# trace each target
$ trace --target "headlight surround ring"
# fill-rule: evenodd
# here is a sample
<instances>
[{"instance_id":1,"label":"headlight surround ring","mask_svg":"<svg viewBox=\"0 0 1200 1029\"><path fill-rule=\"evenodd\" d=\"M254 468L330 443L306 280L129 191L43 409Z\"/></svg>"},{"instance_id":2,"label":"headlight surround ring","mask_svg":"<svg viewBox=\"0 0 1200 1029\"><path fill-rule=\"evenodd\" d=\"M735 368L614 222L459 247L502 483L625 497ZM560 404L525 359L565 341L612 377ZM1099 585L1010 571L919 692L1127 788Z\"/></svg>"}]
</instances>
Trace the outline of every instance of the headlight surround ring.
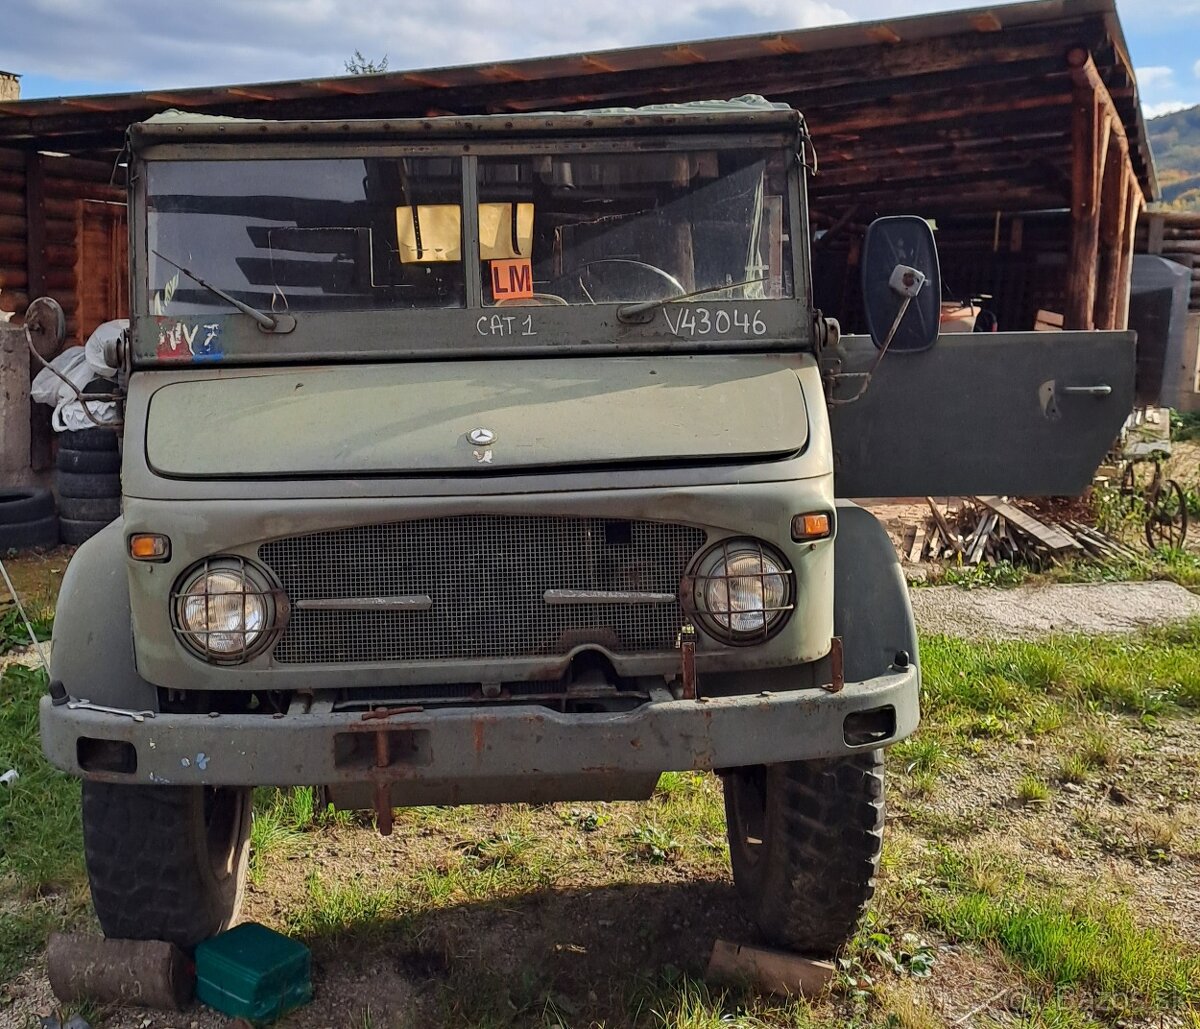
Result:
<instances>
[{"instance_id":1,"label":"headlight surround ring","mask_svg":"<svg viewBox=\"0 0 1200 1029\"><path fill-rule=\"evenodd\" d=\"M733 537L721 541L704 552L696 562L684 593L690 609L706 632L724 643L742 645L761 643L776 634L786 622L794 605L793 571L779 552L762 541L747 537Z\"/></svg>"},{"instance_id":2,"label":"headlight surround ring","mask_svg":"<svg viewBox=\"0 0 1200 1029\"><path fill-rule=\"evenodd\" d=\"M286 623L289 612L287 597L263 568L238 555L220 555L205 560L189 568L177 581L171 595L172 626L178 638L193 653L212 664L241 664L260 653L275 640Z\"/></svg>"}]
</instances>

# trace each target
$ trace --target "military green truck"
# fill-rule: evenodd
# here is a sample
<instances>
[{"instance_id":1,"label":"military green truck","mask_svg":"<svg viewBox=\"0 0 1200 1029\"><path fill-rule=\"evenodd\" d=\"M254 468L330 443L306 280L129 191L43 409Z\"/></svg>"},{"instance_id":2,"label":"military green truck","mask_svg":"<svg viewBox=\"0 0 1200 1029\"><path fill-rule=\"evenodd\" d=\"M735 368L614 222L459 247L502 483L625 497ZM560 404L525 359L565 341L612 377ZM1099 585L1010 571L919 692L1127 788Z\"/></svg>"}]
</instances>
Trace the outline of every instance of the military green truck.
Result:
<instances>
[{"instance_id":1,"label":"military green truck","mask_svg":"<svg viewBox=\"0 0 1200 1029\"><path fill-rule=\"evenodd\" d=\"M848 498L957 493L1032 494L1082 491L1131 407L1135 344L1131 333L1001 333L938 337L940 277L930 224L916 217L886 217L867 230L862 257L864 336L845 336L813 303L807 187L814 151L801 114L787 107L749 100L619 111L351 122L266 122L163 114L129 130L131 329L111 357L123 370L123 516L77 550L65 575L54 631L51 690L40 706L44 752L83 782L83 836L94 905L105 934L195 944L236 920L247 862L253 786L317 785L323 803L373 811L386 835L396 806L648 798L664 770L711 769L723 778L734 883L765 939L809 953L830 953L849 937L871 896L882 841L884 749L917 729L920 685L918 645L903 575L882 526Z\"/></svg>"}]
</instances>

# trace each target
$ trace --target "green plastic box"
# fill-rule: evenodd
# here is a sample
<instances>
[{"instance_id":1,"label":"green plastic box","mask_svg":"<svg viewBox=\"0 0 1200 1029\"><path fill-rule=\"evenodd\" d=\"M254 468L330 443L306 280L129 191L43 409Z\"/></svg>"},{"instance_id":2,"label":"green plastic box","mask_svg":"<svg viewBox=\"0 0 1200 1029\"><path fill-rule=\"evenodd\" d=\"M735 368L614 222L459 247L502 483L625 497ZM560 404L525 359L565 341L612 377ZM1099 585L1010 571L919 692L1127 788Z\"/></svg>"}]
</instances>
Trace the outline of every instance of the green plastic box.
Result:
<instances>
[{"instance_id":1,"label":"green plastic box","mask_svg":"<svg viewBox=\"0 0 1200 1029\"><path fill-rule=\"evenodd\" d=\"M312 997L310 952L306 946L257 923L245 923L200 944L195 949L197 999L217 1011L257 1023L273 1021L285 1013L308 1002Z\"/></svg>"}]
</instances>

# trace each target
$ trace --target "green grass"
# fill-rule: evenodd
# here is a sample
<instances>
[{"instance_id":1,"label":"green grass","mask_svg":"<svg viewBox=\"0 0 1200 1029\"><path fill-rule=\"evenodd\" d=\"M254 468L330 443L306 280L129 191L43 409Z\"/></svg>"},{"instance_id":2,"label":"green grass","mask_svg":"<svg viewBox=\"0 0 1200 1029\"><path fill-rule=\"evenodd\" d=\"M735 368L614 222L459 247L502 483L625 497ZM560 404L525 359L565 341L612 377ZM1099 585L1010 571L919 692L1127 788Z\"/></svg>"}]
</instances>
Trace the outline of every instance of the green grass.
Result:
<instances>
[{"instance_id":1,"label":"green grass","mask_svg":"<svg viewBox=\"0 0 1200 1029\"><path fill-rule=\"evenodd\" d=\"M1050 797L1050 791L1048 786L1043 780L1032 774L1026 774L1018 781L1016 799L1023 805L1045 804Z\"/></svg>"},{"instance_id":2,"label":"green grass","mask_svg":"<svg viewBox=\"0 0 1200 1029\"><path fill-rule=\"evenodd\" d=\"M937 867L937 886L926 890L924 910L927 921L954 939L995 946L1019 963L1034 984L1059 990L1076 989L1085 992L1094 1002L1114 1004L1140 1012L1200 1003L1200 954L1170 933L1140 924L1128 903L1091 896L1071 897L1027 880L1022 869L998 860L979 864L944 849Z\"/></svg>"},{"instance_id":3,"label":"green grass","mask_svg":"<svg viewBox=\"0 0 1200 1029\"><path fill-rule=\"evenodd\" d=\"M1111 637L1057 636L1037 641L970 641L936 635L923 640L921 654L926 713L935 724L934 732L998 736L1043 732L1046 726L1093 710L1139 715L1164 713L1176 709L1200 710L1200 619L1167 628ZM1059 708L1051 714L1047 710L1048 704Z\"/></svg>"},{"instance_id":4,"label":"green grass","mask_svg":"<svg viewBox=\"0 0 1200 1029\"><path fill-rule=\"evenodd\" d=\"M86 890L82 862L78 783L57 771L42 757L38 735L37 704L46 687L45 673L11 665L0 680L0 773L14 767L21 777L8 787L0 787L0 984L12 976L29 956L41 948L49 930L71 924L86 908Z\"/></svg>"}]
</instances>

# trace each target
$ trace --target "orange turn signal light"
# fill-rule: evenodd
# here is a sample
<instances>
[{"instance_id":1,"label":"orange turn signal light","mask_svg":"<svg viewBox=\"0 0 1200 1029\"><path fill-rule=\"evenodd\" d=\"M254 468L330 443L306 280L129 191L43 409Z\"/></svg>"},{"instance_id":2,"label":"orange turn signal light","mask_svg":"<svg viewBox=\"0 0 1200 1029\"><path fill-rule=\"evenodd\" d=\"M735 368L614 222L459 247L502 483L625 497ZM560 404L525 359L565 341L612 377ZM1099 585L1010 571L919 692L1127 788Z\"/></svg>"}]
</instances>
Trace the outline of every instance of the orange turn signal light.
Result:
<instances>
[{"instance_id":1,"label":"orange turn signal light","mask_svg":"<svg viewBox=\"0 0 1200 1029\"><path fill-rule=\"evenodd\" d=\"M132 534L128 540L129 554L134 560L159 562L168 560L170 556L170 539L163 534L149 533Z\"/></svg>"},{"instance_id":2,"label":"orange turn signal light","mask_svg":"<svg viewBox=\"0 0 1200 1029\"><path fill-rule=\"evenodd\" d=\"M832 519L828 512L812 512L795 515L792 520L791 534L794 541L800 542L826 538L832 533Z\"/></svg>"}]
</instances>

